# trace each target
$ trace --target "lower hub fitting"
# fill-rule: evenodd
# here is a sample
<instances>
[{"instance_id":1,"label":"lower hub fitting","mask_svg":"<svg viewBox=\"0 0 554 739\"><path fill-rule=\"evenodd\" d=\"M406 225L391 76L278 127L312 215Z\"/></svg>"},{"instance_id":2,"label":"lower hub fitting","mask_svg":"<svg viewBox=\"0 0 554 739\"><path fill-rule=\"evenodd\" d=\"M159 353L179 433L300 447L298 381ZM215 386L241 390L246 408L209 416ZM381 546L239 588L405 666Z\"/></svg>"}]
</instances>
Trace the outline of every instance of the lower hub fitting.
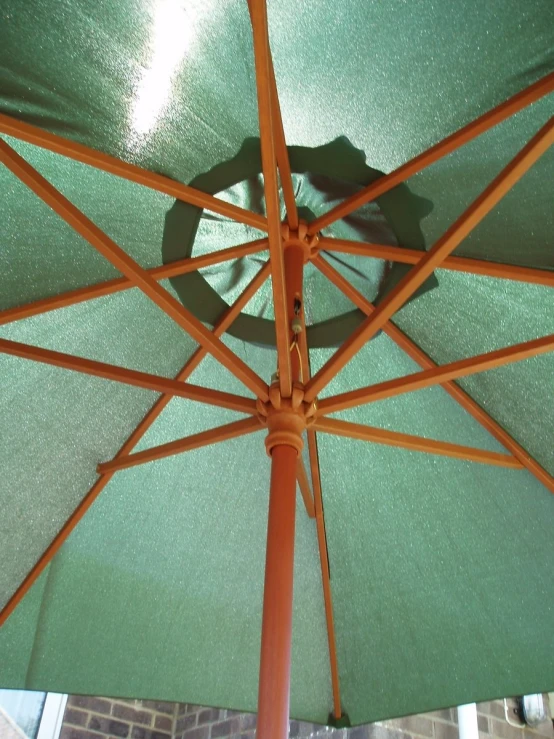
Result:
<instances>
[{"instance_id":1,"label":"lower hub fitting","mask_svg":"<svg viewBox=\"0 0 554 739\"><path fill-rule=\"evenodd\" d=\"M278 445L285 445L293 447L297 452L297 456L301 453L303 446L302 434L308 425L313 422L316 409L316 402L308 403L304 402L304 387L297 382L293 386L291 398L282 398L278 383L273 383L269 389L269 400L265 403L258 401L257 405L259 419L268 427L268 433L265 442L267 452L271 457L272 449Z\"/></svg>"}]
</instances>

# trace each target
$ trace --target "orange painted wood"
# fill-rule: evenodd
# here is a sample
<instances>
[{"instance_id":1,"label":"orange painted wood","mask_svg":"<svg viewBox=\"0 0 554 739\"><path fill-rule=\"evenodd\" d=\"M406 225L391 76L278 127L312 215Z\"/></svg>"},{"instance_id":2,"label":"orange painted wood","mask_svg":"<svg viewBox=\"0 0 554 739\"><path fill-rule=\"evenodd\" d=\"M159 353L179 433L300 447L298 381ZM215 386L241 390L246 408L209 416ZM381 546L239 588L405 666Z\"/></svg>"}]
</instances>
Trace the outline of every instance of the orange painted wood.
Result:
<instances>
[{"instance_id":1,"label":"orange painted wood","mask_svg":"<svg viewBox=\"0 0 554 739\"><path fill-rule=\"evenodd\" d=\"M338 663L330 578L329 560L322 495L319 459L317 445L317 433L309 427L307 433L308 448L313 489L317 536L321 570L329 654L332 692L333 696L333 714L336 721L342 717ZM309 354L304 331L300 343L302 360L305 380L309 378L310 371Z\"/></svg>"},{"instance_id":2,"label":"orange painted wood","mask_svg":"<svg viewBox=\"0 0 554 739\"><path fill-rule=\"evenodd\" d=\"M113 473L118 471L203 447L226 441L235 438L260 430L262 426L258 417L254 416L217 427L166 443L99 464L97 470L99 474Z\"/></svg>"},{"instance_id":3,"label":"orange painted wood","mask_svg":"<svg viewBox=\"0 0 554 739\"><path fill-rule=\"evenodd\" d=\"M271 91L272 117L274 128L275 146L275 150L281 185L287 216L287 223L292 230L298 230L299 221L296 203L289 158L284 131L273 64L270 56L270 75Z\"/></svg>"},{"instance_id":4,"label":"orange painted wood","mask_svg":"<svg viewBox=\"0 0 554 739\"><path fill-rule=\"evenodd\" d=\"M103 474L95 483L44 552L7 603L0 613L0 626L4 623L59 550L68 537L111 479L113 474ZM233 304L224 314L214 328L214 334L221 335L226 331L253 296L269 276L271 266L267 262ZM174 395L164 394L155 403L119 450L114 459L118 459L130 453L168 404ZM175 379L183 383L200 363L207 353L203 347L199 347L186 363Z\"/></svg>"},{"instance_id":5,"label":"orange painted wood","mask_svg":"<svg viewBox=\"0 0 554 739\"><path fill-rule=\"evenodd\" d=\"M306 510L307 515L311 518L315 517L314 503L306 469L303 461L301 457L298 457L297 468L297 476L299 488L301 493Z\"/></svg>"},{"instance_id":6,"label":"orange painted wood","mask_svg":"<svg viewBox=\"0 0 554 739\"><path fill-rule=\"evenodd\" d=\"M237 356L217 338L189 311L175 298L169 293L124 251L58 191L8 145L0 139L0 160L22 181L121 272L139 288L197 342L206 348L213 356L239 379L255 394L264 401L268 399L268 385Z\"/></svg>"},{"instance_id":7,"label":"orange painted wood","mask_svg":"<svg viewBox=\"0 0 554 739\"><path fill-rule=\"evenodd\" d=\"M314 491L314 501L316 521L316 527L321 570L329 653L333 702L333 715L336 720L340 719L342 715L340 688L334 619L330 578L329 559L320 479L316 435L315 431L308 430L308 442Z\"/></svg>"},{"instance_id":8,"label":"orange painted wood","mask_svg":"<svg viewBox=\"0 0 554 739\"><path fill-rule=\"evenodd\" d=\"M554 73L551 73L447 137L438 143L404 164L389 174L372 183L356 194L313 221L309 227L309 234L315 233L355 211L363 205L377 198L415 174L472 140L554 90Z\"/></svg>"},{"instance_id":9,"label":"orange painted wood","mask_svg":"<svg viewBox=\"0 0 554 739\"><path fill-rule=\"evenodd\" d=\"M270 54L269 59L269 74L272 118L276 159L279 171L288 224L292 230L297 230L299 223L289 159L280 106L272 58ZM248 0L250 15L252 21L252 0Z\"/></svg>"},{"instance_id":10,"label":"orange painted wood","mask_svg":"<svg viewBox=\"0 0 554 739\"><path fill-rule=\"evenodd\" d=\"M64 138L0 113L0 132L58 154L152 189L183 201L261 230L267 230L267 223L264 217L231 204L189 186L123 161L73 141Z\"/></svg>"},{"instance_id":11,"label":"orange painted wood","mask_svg":"<svg viewBox=\"0 0 554 739\"><path fill-rule=\"evenodd\" d=\"M268 227L269 250L272 268L272 281L280 391L282 396L286 398L291 396L292 386L286 302L284 260L281 227L280 207L278 193L274 124L272 112L271 75L271 57L269 43L267 21L267 10L265 0L250 0L250 6L253 34L262 163Z\"/></svg>"},{"instance_id":12,"label":"orange painted wood","mask_svg":"<svg viewBox=\"0 0 554 739\"><path fill-rule=\"evenodd\" d=\"M550 492L554 493L554 478L517 442L457 384L452 381L446 381L441 387L468 412L495 438L523 464ZM313 262L355 305L368 315L376 308L359 292L333 267L324 259L319 254ZM402 331L389 320L383 327L383 331L414 361L424 369L432 369L437 367L436 363Z\"/></svg>"},{"instance_id":13,"label":"orange painted wood","mask_svg":"<svg viewBox=\"0 0 554 739\"><path fill-rule=\"evenodd\" d=\"M511 363L521 361L534 356L554 351L554 334L545 337L489 352L409 375L333 396L320 400L317 411L323 415L392 397L450 381L473 374L490 370Z\"/></svg>"},{"instance_id":14,"label":"orange painted wood","mask_svg":"<svg viewBox=\"0 0 554 739\"><path fill-rule=\"evenodd\" d=\"M295 314L294 313L295 300L300 301L300 312L299 317L303 326L304 322L303 299L303 286L304 252L300 245L291 244L286 246L284 255L285 273L285 280L286 290L288 325L290 327ZM291 352L291 377L293 382L300 382L303 376L302 362L300 353L293 349ZM288 330L288 340L289 350L292 343L296 341L299 337L294 334L290 328ZM305 329L301 332L305 335Z\"/></svg>"},{"instance_id":15,"label":"orange painted wood","mask_svg":"<svg viewBox=\"0 0 554 739\"><path fill-rule=\"evenodd\" d=\"M39 300L20 306L13 307L0 312L0 325L2 325L36 315L119 292L135 287L134 283L126 277L121 277L97 284L65 292L61 294ZM146 270L151 277L157 281L193 271L211 265L257 253L267 248L267 238L258 240L205 255L188 258Z\"/></svg>"},{"instance_id":16,"label":"orange painted wood","mask_svg":"<svg viewBox=\"0 0 554 739\"><path fill-rule=\"evenodd\" d=\"M554 271L499 263L490 261L464 257L450 256L442 261L440 268L453 271L457 271L509 280L531 283L554 287ZM321 250L372 257L390 261L417 265L426 252L401 247L366 243L324 237L320 237L319 245Z\"/></svg>"},{"instance_id":17,"label":"orange painted wood","mask_svg":"<svg viewBox=\"0 0 554 739\"><path fill-rule=\"evenodd\" d=\"M257 413L255 400L253 399L178 381L143 372L58 352L0 338L0 352L27 359L138 387L224 408L253 415Z\"/></svg>"},{"instance_id":18,"label":"orange painted wood","mask_svg":"<svg viewBox=\"0 0 554 739\"><path fill-rule=\"evenodd\" d=\"M322 417L317 417L312 427L314 430L369 442L450 457L491 465L516 469L523 469L522 463L513 456L425 438L344 421Z\"/></svg>"},{"instance_id":19,"label":"orange painted wood","mask_svg":"<svg viewBox=\"0 0 554 739\"><path fill-rule=\"evenodd\" d=\"M297 456L296 448L285 445L276 445L272 451L271 481L269 505L262 627L258 704L257 739L287 739L289 731L289 705L291 654L295 511Z\"/></svg>"},{"instance_id":20,"label":"orange painted wood","mask_svg":"<svg viewBox=\"0 0 554 739\"><path fill-rule=\"evenodd\" d=\"M549 147L554 142L554 119L550 119L547 123L491 183L413 268L383 300L375 310L352 334L339 349L317 373L307 385L305 395L306 401L312 401L317 395L356 354L383 326L386 322L409 298L455 248L478 224Z\"/></svg>"}]
</instances>

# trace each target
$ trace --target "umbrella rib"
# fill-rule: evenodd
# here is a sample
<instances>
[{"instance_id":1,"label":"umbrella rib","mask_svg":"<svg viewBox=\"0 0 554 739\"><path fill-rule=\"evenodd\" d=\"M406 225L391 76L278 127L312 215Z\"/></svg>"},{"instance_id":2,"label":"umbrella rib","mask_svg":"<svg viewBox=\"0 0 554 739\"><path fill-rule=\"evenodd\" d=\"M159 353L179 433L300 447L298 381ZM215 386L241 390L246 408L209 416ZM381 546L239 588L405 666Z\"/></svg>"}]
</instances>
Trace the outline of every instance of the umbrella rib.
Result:
<instances>
[{"instance_id":1,"label":"umbrella rib","mask_svg":"<svg viewBox=\"0 0 554 739\"><path fill-rule=\"evenodd\" d=\"M275 140L275 149L281 184L287 216L287 221L291 230L297 230L299 226L299 220L292 179L292 175L284 131L272 58L270 57L269 62L270 70L271 98Z\"/></svg>"},{"instance_id":2,"label":"umbrella rib","mask_svg":"<svg viewBox=\"0 0 554 739\"><path fill-rule=\"evenodd\" d=\"M161 459L242 436L261 429L262 425L258 417L254 416L236 421L173 441L138 452L126 455L108 462L99 464L97 470L99 474L111 474L124 469Z\"/></svg>"},{"instance_id":3,"label":"umbrella rib","mask_svg":"<svg viewBox=\"0 0 554 739\"><path fill-rule=\"evenodd\" d=\"M264 401L268 399L268 385L236 355L218 339L189 311L176 299L161 286L146 271L66 198L4 141L0 140L0 160L26 185L96 249L100 253L139 288L197 342L203 346L257 396Z\"/></svg>"},{"instance_id":4,"label":"umbrella rib","mask_svg":"<svg viewBox=\"0 0 554 739\"><path fill-rule=\"evenodd\" d=\"M450 380L445 382L442 386L446 392L477 420L480 424L524 465L550 492L554 493L554 479L515 439L473 400L470 395L454 382ZM350 299L359 308L368 315L375 309L374 305L357 290L333 267L319 255L314 261L314 265ZM389 320L383 327L383 331L413 360L424 369L432 369L437 367L436 363L400 329Z\"/></svg>"},{"instance_id":5,"label":"umbrella rib","mask_svg":"<svg viewBox=\"0 0 554 739\"><path fill-rule=\"evenodd\" d=\"M376 199L407 179L515 114L554 90L554 73L551 73L447 137L441 141L402 165L392 172L380 178L326 213L315 219L309 226L309 233L313 234L350 214L365 204Z\"/></svg>"},{"instance_id":6,"label":"umbrella rib","mask_svg":"<svg viewBox=\"0 0 554 739\"><path fill-rule=\"evenodd\" d=\"M105 474L100 477L85 496L28 574L0 613L0 627L4 623L58 551L110 480L113 475ZM214 328L214 334L220 335L225 332L248 302L270 275L270 266L267 262L255 276L234 303L223 315ZM122 458L129 453L152 425L172 399L173 395L166 393L157 400L117 453L114 459ZM208 353L203 347L199 347L189 359L176 377L176 381L185 381Z\"/></svg>"},{"instance_id":7,"label":"umbrella rib","mask_svg":"<svg viewBox=\"0 0 554 739\"><path fill-rule=\"evenodd\" d=\"M454 256L450 256L442 261L440 268L448 270L536 284L554 287L554 271L546 269L532 268L472 258ZM327 251L352 254L408 264L418 264L426 252L403 247L360 242L324 237L320 237L318 249Z\"/></svg>"},{"instance_id":8,"label":"umbrella rib","mask_svg":"<svg viewBox=\"0 0 554 739\"><path fill-rule=\"evenodd\" d=\"M298 215L290 165L279 100L272 57L269 52L269 78L271 101L272 118L274 126L275 152L287 215L288 226L293 230L297 230L299 225ZM249 11L252 21L252 0L248 0Z\"/></svg>"},{"instance_id":9,"label":"umbrella rib","mask_svg":"<svg viewBox=\"0 0 554 739\"><path fill-rule=\"evenodd\" d=\"M308 448L313 489L313 495L320 562L329 654L332 691L333 695L333 715L336 720L340 719L342 715L340 688L332 596L330 582L330 570L325 521L322 497L321 477L317 444L317 433L309 426L307 432ZM299 340L303 372L303 377L307 380L310 374L309 352L306 337L305 326L304 330L300 333Z\"/></svg>"},{"instance_id":10,"label":"umbrella rib","mask_svg":"<svg viewBox=\"0 0 554 739\"><path fill-rule=\"evenodd\" d=\"M297 478L300 490L306 510L307 514L310 518L314 518L315 514L314 503L305 465L301 457L299 455L297 466Z\"/></svg>"},{"instance_id":11,"label":"umbrella rib","mask_svg":"<svg viewBox=\"0 0 554 739\"><path fill-rule=\"evenodd\" d=\"M134 282L124 277L72 290L50 297L42 299L23 305L0 311L0 326L5 324L61 308L113 294L136 287ZM153 268L147 270L148 274L157 281L184 274L215 264L257 253L267 249L267 238L262 239L199 256L183 259Z\"/></svg>"},{"instance_id":12,"label":"umbrella rib","mask_svg":"<svg viewBox=\"0 0 554 739\"><path fill-rule=\"evenodd\" d=\"M380 329L442 262L476 226L550 146L554 140L554 118L551 118L469 207L385 298L370 316L359 326L309 382L306 387L305 400L309 402L313 401L317 395L333 378Z\"/></svg>"},{"instance_id":13,"label":"umbrella rib","mask_svg":"<svg viewBox=\"0 0 554 739\"><path fill-rule=\"evenodd\" d=\"M39 147L144 186L200 208L206 209L227 218L253 227L263 231L267 230L267 222L264 216L246 210L165 176L151 172L98 151L79 143L64 138L0 113L0 132Z\"/></svg>"},{"instance_id":14,"label":"umbrella rib","mask_svg":"<svg viewBox=\"0 0 554 739\"><path fill-rule=\"evenodd\" d=\"M0 338L0 352L14 356L75 371L113 381L171 395L252 415L256 414L256 401L253 399L191 384L143 372L50 350Z\"/></svg>"},{"instance_id":15,"label":"umbrella rib","mask_svg":"<svg viewBox=\"0 0 554 739\"><path fill-rule=\"evenodd\" d=\"M545 337L521 343L429 369L403 377L397 378L326 398L318 403L318 412L324 415L426 388L473 374L487 371L507 364L521 361L534 356L554 351L554 333Z\"/></svg>"},{"instance_id":16,"label":"umbrella rib","mask_svg":"<svg viewBox=\"0 0 554 739\"><path fill-rule=\"evenodd\" d=\"M250 5L253 34L256 79L264 188L268 226L269 249L272 267L272 282L280 391L283 397L290 397L292 392L292 378L285 283L285 273L281 231L280 206L278 197L274 126L272 111L270 55L267 21L267 10L265 0L250 0Z\"/></svg>"},{"instance_id":17,"label":"umbrella rib","mask_svg":"<svg viewBox=\"0 0 554 739\"><path fill-rule=\"evenodd\" d=\"M515 469L523 469L523 464L513 456L470 447L382 429L341 420L317 417L313 424L314 430L378 444L402 448L437 455L451 457L479 463Z\"/></svg>"}]
</instances>

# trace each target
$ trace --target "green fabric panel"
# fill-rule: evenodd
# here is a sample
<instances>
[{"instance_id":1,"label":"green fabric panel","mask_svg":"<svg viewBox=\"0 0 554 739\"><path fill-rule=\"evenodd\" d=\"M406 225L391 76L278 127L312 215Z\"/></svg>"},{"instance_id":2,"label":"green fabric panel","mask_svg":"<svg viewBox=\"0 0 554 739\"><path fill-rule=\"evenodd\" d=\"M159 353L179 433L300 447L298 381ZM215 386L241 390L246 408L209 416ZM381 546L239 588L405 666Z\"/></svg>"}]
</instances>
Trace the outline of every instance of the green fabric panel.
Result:
<instances>
[{"instance_id":1,"label":"green fabric panel","mask_svg":"<svg viewBox=\"0 0 554 739\"><path fill-rule=\"evenodd\" d=\"M110 0L102 0L92 6L85 0L73 0L62 5L54 1L24 6L16 0L5 3L0 46L3 72L0 105L2 111L142 166L185 181L234 154L246 136L257 135L257 113L250 24L246 7L216 2L188 2L185 7L164 3L147 5L129 0L114 5ZM230 74L234 84L226 84Z\"/></svg>"},{"instance_id":2,"label":"green fabric panel","mask_svg":"<svg viewBox=\"0 0 554 739\"><path fill-rule=\"evenodd\" d=\"M95 480L97 463L111 458L157 398L152 392L5 355L0 355L0 372L5 384L0 401L0 423L2 428L0 498L3 515L0 521L0 604L5 603ZM151 302L135 289L84 304L74 306L1 327L0 337L173 377L196 348L195 343ZM201 417L204 409L194 412Z\"/></svg>"},{"instance_id":3,"label":"green fabric panel","mask_svg":"<svg viewBox=\"0 0 554 739\"><path fill-rule=\"evenodd\" d=\"M10 0L6 5L0 48L5 68L1 110L184 181L235 154L245 137L258 134L250 24L247 9L243 5L188 2L183 10L167 5L147 6L128 0L115 6L106 0L91 6L83 0L75 0L62 6L50 0L35 8ZM312 0L301 5L282 0L269 7L270 33L288 143L319 145L345 134L369 155L370 165L387 171L548 72L551 64L551 32L554 11L548 0L525 4L495 0L485 5L474 1L429 3L424 0L391 8L363 0L340 9Z\"/></svg>"},{"instance_id":4,"label":"green fabric panel","mask_svg":"<svg viewBox=\"0 0 554 739\"><path fill-rule=\"evenodd\" d=\"M554 548L551 532L554 497L528 473L319 434L319 447L343 704L353 724L509 695L539 692L554 684L550 653L554 644L554 615L548 603ZM337 416L360 423L496 451L503 448L438 386L342 412ZM326 389L325 395L415 372L418 368L382 333L369 343ZM314 371L328 358L330 351L311 351ZM518 394L512 385L507 393L517 408ZM437 345L441 334L427 325Z\"/></svg>"},{"instance_id":5,"label":"green fabric panel","mask_svg":"<svg viewBox=\"0 0 554 739\"><path fill-rule=\"evenodd\" d=\"M50 567L47 567L45 572L41 575L17 609L17 615L9 618L0 631L0 645L1 649L0 670L0 685L5 686L11 686L24 687L35 641L35 634L40 615L43 596L49 573Z\"/></svg>"},{"instance_id":6,"label":"green fabric panel","mask_svg":"<svg viewBox=\"0 0 554 739\"><path fill-rule=\"evenodd\" d=\"M525 471L506 470L355 441L320 435L320 454L343 705L354 724L475 701L551 690L554 685L552 662L554 619L550 598L554 548L552 536L553 496Z\"/></svg>"},{"instance_id":7,"label":"green fabric panel","mask_svg":"<svg viewBox=\"0 0 554 739\"><path fill-rule=\"evenodd\" d=\"M5 309L98 281L119 276L117 271L32 192L3 165L0 171L0 185L3 194L0 233L2 248L0 252L0 308Z\"/></svg>"},{"instance_id":8,"label":"green fabric panel","mask_svg":"<svg viewBox=\"0 0 554 739\"><path fill-rule=\"evenodd\" d=\"M112 480L53 563L31 662L27 664L29 650L10 658L9 670L0 668L0 684L37 690L43 684L52 690L185 700L255 711L257 696L257 680L269 475L269 462L264 447L261 433L123 472ZM323 722L327 719L331 696L323 602L315 526L298 495L297 514L292 688L291 715ZM204 428L227 422L237 415L177 399L172 401L138 448L155 445ZM274 353L226 337L226 342L263 377L274 370ZM222 390L245 392L233 376L215 372L215 362L207 357L190 379L208 387L215 379ZM10 631L0 632L0 653L9 655ZM19 624L19 608L7 624ZM25 600L37 598L35 586Z\"/></svg>"},{"instance_id":9,"label":"green fabric panel","mask_svg":"<svg viewBox=\"0 0 554 739\"><path fill-rule=\"evenodd\" d=\"M52 690L193 701L250 710L256 707L259 645L269 474L269 461L265 453L262 433L212 448L199 450L120 474L114 478L55 561L37 635L37 645L24 687L34 690L46 685ZM292 691L291 715L324 722L331 700L324 614L314 521L307 518L299 495L297 513Z\"/></svg>"},{"instance_id":10,"label":"green fabric panel","mask_svg":"<svg viewBox=\"0 0 554 739\"><path fill-rule=\"evenodd\" d=\"M434 205L432 212L421 224L426 238L431 246L465 209L537 132L554 113L554 99L549 95L408 180L409 187L416 193L430 199ZM552 205L552 183L554 179L554 151L551 147L533 166L455 251L456 255L534 267L554 269L554 252L551 245L551 235L554 228L554 209Z\"/></svg>"},{"instance_id":11,"label":"green fabric panel","mask_svg":"<svg viewBox=\"0 0 554 739\"><path fill-rule=\"evenodd\" d=\"M320 446L344 705L354 723L503 695L552 690L552 497L528 474L322 436ZM255 708L269 465L260 434L118 474L54 562L44 597L39 582L0 632L0 684L224 705L238 709ZM250 24L246 3L190 2L184 4L68 0L26 4L6 0L0 30L0 111L187 183L237 154L245 139L259 135ZM552 70L553 5L549 0L388 4L359 0L343 8L313 0L301 4L280 0L269 4L271 41L288 145L315 147L345 136L367 156L368 166L387 172ZM1 448L0 605L7 599L95 479L95 464L111 457L154 400L153 394L0 356L5 391L0 402ZM398 323L439 363L552 332L554 306L548 289L440 272L438 288L403 308ZM1 329L3 336L172 376L195 346L136 290ZM9 192L2 222L0 294L3 308L114 276L113 269L9 174L2 171L1 187ZM170 199L17 143L43 173L146 267L160 263L163 221ZM409 182L416 193L434 201L434 211L421 225L431 243L551 114L551 102L544 101ZM291 714L324 722L332 705L315 528L298 504L298 518ZM552 268L551 154L537 165L457 251L466 255ZM462 384L540 461L553 472L552 355L467 379ZM491 449L499 446L437 388L344 414L359 421ZM386 337L378 336L332 386L341 391L415 370ZM153 445L234 417L174 400L143 443ZM275 353L225 339L267 381L275 368ZM208 359L193 377L204 385L246 393L240 384ZM244 239L224 221L205 217L201 227L205 240L227 247ZM314 319L322 320L340 306L330 290Z\"/></svg>"},{"instance_id":12,"label":"green fabric panel","mask_svg":"<svg viewBox=\"0 0 554 739\"><path fill-rule=\"evenodd\" d=\"M120 276L119 272L6 168L0 168L0 188L8 195L3 198L3 217L0 227L2 271L0 278L0 308L5 308ZM172 198L8 137L8 142L50 182L144 267L158 266L162 261L161 245L165 213L173 203Z\"/></svg>"},{"instance_id":13,"label":"green fabric panel","mask_svg":"<svg viewBox=\"0 0 554 739\"><path fill-rule=\"evenodd\" d=\"M346 410L332 415L338 418L390 430L493 451L505 452L504 447L493 437L438 385ZM408 375L422 370L388 337L381 332L376 338L369 342L325 389L319 397L323 398L342 392L345 387L353 389ZM332 355L332 350L311 350L312 370L317 371L322 363Z\"/></svg>"},{"instance_id":14,"label":"green fabric panel","mask_svg":"<svg viewBox=\"0 0 554 739\"><path fill-rule=\"evenodd\" d=\"M554 302L551 288L438 270L439 288L402 309L395 317L395 321L437 362L441 364L554 333ZM554 408L552 402L554 370L554 354L550 353L463 379L461 385L543 465L554 474Z\"/></svg>"}]
</instances>

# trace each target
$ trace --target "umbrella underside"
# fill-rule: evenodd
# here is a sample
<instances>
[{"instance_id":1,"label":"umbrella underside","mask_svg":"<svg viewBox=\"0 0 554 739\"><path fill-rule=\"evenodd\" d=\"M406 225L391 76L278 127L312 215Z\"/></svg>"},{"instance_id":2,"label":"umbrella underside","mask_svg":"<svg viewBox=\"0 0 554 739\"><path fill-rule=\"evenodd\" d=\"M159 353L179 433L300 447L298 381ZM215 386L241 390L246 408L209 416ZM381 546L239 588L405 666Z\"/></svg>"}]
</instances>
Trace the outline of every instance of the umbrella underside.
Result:
<instances>
[{"instance_id":1,"label":"umbrella underside","mask_svg":"<svg viewBox=\"0 0 554 739\"><path fill-rule=\"evenodd\" d=\"M554 454L553 152L546 123L552 115L551 4L421 4L421 13L360 1L337 16L329 5L309 2L294 8L295 23L283 23L288 3L270 4L270 37L292 175L288 180L277 148L281 187L273 212L263 119L258 129L256 76L247 4L185 3L66 4L44 3L33 9L10 0L0 34L3 75L0 100L3 212L0 254L0 364L2 373L0 466L0 609L7 605L92 487L100 495L0 629L0 685L7 687L170 700L256 710L270 467L253 398L268 401L267 387L279 361L281 391L287 382L288 321L278 304L280 235L278 221L294 221L286 186L291 184L299 215L313 232L299 315L307 322L297 348L307 400L320 403L303 451L296 519L290 715L322 723L342 709L354 724L457 704L553 689L554 617L549 598L554 552L552 537ZM421 151L528 89L541 90L519 107L354 211L326 224L327 213L374 186ZM421 268L484 193L492 196L500 172L510 187L424 276ZM112 170L111 158L138 167L146 176ZM324 511L329 573L319 559ZM362 335L359 349L343 364L352 332ZM307 27L320 29L315 48L304 42ZM406 279L413 281L411 292L394 304ZM138 426L139 433L123 454L118 451ZM319 466L312 464L317 432ZM331 595L334 632L327 618Z\"/></svg>"}]
</instances>

